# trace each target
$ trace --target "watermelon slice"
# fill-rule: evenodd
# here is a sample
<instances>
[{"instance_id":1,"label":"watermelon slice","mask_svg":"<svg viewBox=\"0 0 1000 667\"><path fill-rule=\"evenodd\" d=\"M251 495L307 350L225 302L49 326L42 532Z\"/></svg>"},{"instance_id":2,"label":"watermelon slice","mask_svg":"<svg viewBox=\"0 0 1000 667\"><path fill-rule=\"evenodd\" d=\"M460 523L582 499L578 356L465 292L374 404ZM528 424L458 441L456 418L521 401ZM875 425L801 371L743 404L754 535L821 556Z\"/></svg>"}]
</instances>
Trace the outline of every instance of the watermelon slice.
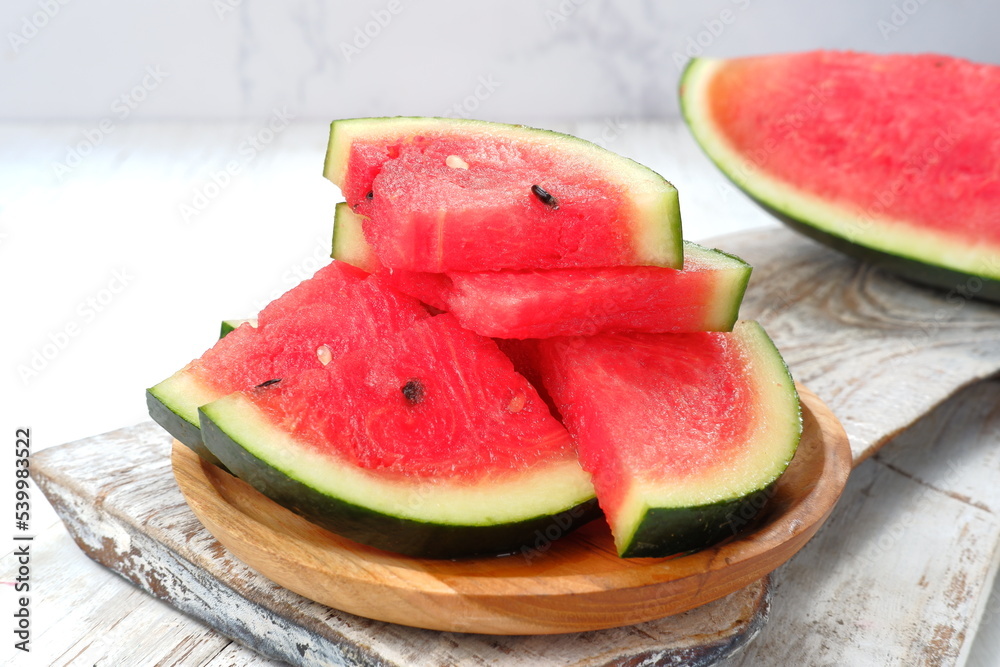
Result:
<instances>
[{"instance_id":1,"label":"watermelon slice","mask_svg":"<svg viewBox=\"0 0 1000 667\"><path fill-rule=\"evenodd\" d=\"M742 516L754 516L767 498L767 492L793 458L801 431L798 397L788 371L770 339L756 322L740 321L731 333L649 334L607 334L591 337L555 338L538 342L538 361L546 387L577 444L583 467L592 473L598 499L611 528L619 554L624 557L665 556L701 549L732 535Z\"/></svg>"},{"instance_id":2,"label":"watermelon slice","mask_svg":"<svg viewBox=\"0 0 1000 667\"><path fill-rule=\"evenodd\" d=\"M684 242L684 270L648 266L514 271L428 273L398 269L390 271L381 266L361 232L361 217L342 202L336 208L333 248L334 257L368 271L376 271L397 289L441 310L452 312L464 327L486 336L501 338L543 338L565 335L588 335L608 331L680 332L701 331L729 331L735 323L752 268L735 256Z\"/></svg>"},{"instance_id":3,"label":"watermelon slice","mask_svg":"<svg viewBox=\"0 0 1000 667\"><path fill-rule=\"evenodd\" d=\"M324 174L340 187L349 205L370 219L364 232L385 267L430 272L538 268L651 265L679 268L682 263L680 219L676 189L659 175L639 164L583 140L551 131L479 121L433 118L361 118L333 122Z\"/></svg>"},{"instance_id":4,"label":"watermelon slice","mask_svg":"<svg viewBox=\"0 0 1000 667\"><path fill-rule=\"evenodd\" d=\"M381 335L401 330L429 315L419 302L390 288L378 276L368 276L345 264L335 261L261 310L257 328L246 322L223 337L202 356L147 391L147 404L151 417L179 440L213 463L218 463L202 443L197 412L199 406L238 390L245 389L310 368L317 368L351 350L367 346Z\"/></svg>"},{"instance_id":5,"label":"watermelon slice","mask_svg":"<svg viewBox=\"0 0 1000 667\"><path fill-rule=\"evenodd\" d=\"M701 147L734 183L792 227L832 247L883 266L913 281L958 291L963 295L1000 300L1000 105L1000 67L936 55L880 55L823 51L725 60L699 59L691 61L682 78L681 99L684 116Z\"/></svg>"},{"instance_id":6,"label":"watermelon slice","mask_svg":"<svg viewBox=\"0 0 1000 667\"><path fill-rule=\"evenodd\" d=\"M269 497L329 530L364 544L418 557L443 558L516 551L557 530L561 535L596 515L593 487L579 463L570 436L494 342L463 329L447 314L420 321L376 346L336 360L325 368L306 371L268 386L240 391L200 408L205 444L230 470Z\"/></svg>"}]
</instances>

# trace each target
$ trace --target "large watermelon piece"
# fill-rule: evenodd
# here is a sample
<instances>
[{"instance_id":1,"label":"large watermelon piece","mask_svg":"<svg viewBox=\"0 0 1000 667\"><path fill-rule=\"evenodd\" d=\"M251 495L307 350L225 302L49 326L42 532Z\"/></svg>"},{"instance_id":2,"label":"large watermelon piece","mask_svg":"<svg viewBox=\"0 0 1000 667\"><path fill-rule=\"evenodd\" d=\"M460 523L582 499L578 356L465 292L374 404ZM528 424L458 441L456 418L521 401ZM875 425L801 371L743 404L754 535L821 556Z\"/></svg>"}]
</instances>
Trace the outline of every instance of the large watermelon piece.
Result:
<instances>
[{"instance_id":1,"label":"large watermelon piece","mask_svg":"<svg viewBox=\"0 0 1000 667\"><path fill-rule=\"evenodd\" d=\"M431 272L632 265L652 265L679 268L682 263L681 232L677 193L673 186L650 169L583 140L563 134L525 127L469 120L430 118L366 118L335 121L332 125L325 169L326 176L340 187L349 206L369 218L364 231L382 263L389 268Z\"/></svg>"},{"instance_id":2,"label":"large watermelon piece","mask_svg":"<svg viewBox=\"0 0 1000 667\"><path fill-rule=\"evenodd\" d=\"M311 368L318 368L349 351L367 346L380 337L403 329L429 315L420 302L387 286L380 277L367 275L343 263L333 262L261 310L257 327L245 322L224 336L198 359L192 361L172 376L147 390L147 404L151 416L172 435L208 460L218 463L202 443L197 410L199 406L234 392Z\"/></svg>"},{"instance_id":3,"label":"large watermelon piece","mask_svg":"<svg viewBox=\"0 0 1000 667\"><path fill-rule=\"evenodd\" d=\"M797 392L782 359L763 329L753 321L740 321L730 333L653 334L634 333L550 339L537 342L537 358L546 387L575 439L584 468L591 472L598 499L611 528L619 554L624 557L665 556L701 549L733 535L740 516L753 516L766 500L769 487L778 479L794 455L802 429Z\"/></svg>"},{"instance_id":4,"label":"large watermelon piece","mask_svg":"<svg viewBox=\"0 0 1000 667\"><path fill-rule=\"evenodd\" d=\"M723 60L696 59L686 68L681 85L681 105L689 126L704 150L737 186L799 231L852 255L876 262L914 281L950 289L962 294L1000 300L1000 104L1000 68L939 55L878 55L844 52L814 52Z\"/></svg>"},{"instance_id":5,"label":"large watermelon piece","mask_svg":"<svg viewBox=\"0 0 1000 667\"><path fill-rule=\"evenodd\" d=\"M589 335L609 331L680 332L730 330L735 322L752 267L734 256L685 242L683 270L648 266L636 266L508 271L428 273L398 269L390 271L381 266L361 232L361 217L342 202L336 208L332 256L367 271L377 272L395 287L441 310L452 312L463 326L485 336L500 338L543 338L567 335Z\"/></svg>"},{"instance_id":6,"label":"large watermelon piece","mask_svg":"<svg viewBox=\"0 0 1000 667\"><path fill-rule=\"evenodd\" d=\"M358 542L412 556L438 558L511 552L531 545L554 529L562 534L597 514L590 477L580 466L570 436L494 342L463 329L447 314L420 321L378 344L337 359L324 368L306 371L275 383L234 393L200 408L205 444L230 470L268 496L319 525Z\"/></svg>"}]
</instances>

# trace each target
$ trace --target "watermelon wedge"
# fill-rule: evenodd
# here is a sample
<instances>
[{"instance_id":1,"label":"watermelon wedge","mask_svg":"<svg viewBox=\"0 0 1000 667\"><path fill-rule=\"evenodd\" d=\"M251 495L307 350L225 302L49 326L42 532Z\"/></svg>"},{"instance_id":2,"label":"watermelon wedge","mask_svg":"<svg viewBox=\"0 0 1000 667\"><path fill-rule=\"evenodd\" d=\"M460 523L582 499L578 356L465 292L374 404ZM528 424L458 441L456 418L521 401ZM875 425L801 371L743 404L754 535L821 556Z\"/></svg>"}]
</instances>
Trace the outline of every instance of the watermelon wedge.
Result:
<instances>
[{"instance_id":1,"label":"watermelon wedge","mask_svg":"<svg viewBox=\"0 0 1000 667\"><path fill-rule=\"evenodd\" d=\"M303 282L262 309L257 328L246 322L224 336L210 349L167 379L147 390L147 404L151 417L179 440L213 463L218 463L202 443L197 411L199 406L238 390L245 389L310 368L318 368L349 351L367 346L382 335L404 329L429 314L419 302L390 288L378 276L368 276L345 264L336 262L319 270L314 277Z\"/></svg>"},{"instance_id":2,"label":"watermelon wedge","mask_svg":"<svg viewBox=\"0 0 1000 667\"><path fill-rule=\"evenodd\" d=\"M821 51L725 60L694 59L686 69L681 82L681 106L692 132L706 153L735 184L793 228L846 253L874 262L913 281L1000 301L1000 105L1000 67L936 55L883 55Z\"/></svg>"},{"instance_id":3,"label":"watermelon wedge","mask_svg":"<svg viewBox=\"0 0 1000 667\"><path fill-rule=\"evenodd\" d=\"M369 218L364 232L383 265L390 268L432 272L538 268L651 265L679 268L682 263L681 232L677 193L673 186L652 170L576 137L532 128L479 121L435 118L365 118L335 121L332 125L324 175L340 187L350 207Z\"/></svg>"},{"instance_id":4,"label":"watermelon wedge","mask_svg":"<svg viewBox=\"0 0 1000 667\"><path fill-rule=\"evenodd\" d=\"M782 359L763 329L753 321L740 321L730 333L648 334L634 333L539 340L537 356L545 386L573 436L584 468L591 472L597 496L612 531L619 554L624 557L667 556L704 548L735 534L740 517L754 516L767 499L768 490L792 460L802 430L797 392Z\"/></svg>"},{"instance_id":5,"label":"watermelon wedge","mask_svg":"<svg viewBox=\"0 0 1000 667\"><path fill-rule=\"evenodd\" d=\"M205 444L231 471L274 500L335 533L378 548L419 557L443 558L512 552L535 544L541 535L562 534L597 515L593 487L579 463L570 436L494 342L462 329L449 314L423 320L374 346L340 358L324 368L308 370L270 385L239 391L200 408Z\"/></svg>"},{"instance_id":6,"label":"watermelon wedge","mask_svg":"<svg viewBox=\"0 0 1000 667\"><path fill-rule=\"evenodd\" d=\"M434 273L384 269L361 233L362 218L342 202L336 208L332 256L367 271L377 272L397 289L441 310L452 312L463 326L482 335L498 338L543 338L567 335L588 335L609 331L680 332L701 331L729 331L735 323L752 267L733 256L685 241L683 270L646 266L508 271Z\"/></svg>"}]
</instances>

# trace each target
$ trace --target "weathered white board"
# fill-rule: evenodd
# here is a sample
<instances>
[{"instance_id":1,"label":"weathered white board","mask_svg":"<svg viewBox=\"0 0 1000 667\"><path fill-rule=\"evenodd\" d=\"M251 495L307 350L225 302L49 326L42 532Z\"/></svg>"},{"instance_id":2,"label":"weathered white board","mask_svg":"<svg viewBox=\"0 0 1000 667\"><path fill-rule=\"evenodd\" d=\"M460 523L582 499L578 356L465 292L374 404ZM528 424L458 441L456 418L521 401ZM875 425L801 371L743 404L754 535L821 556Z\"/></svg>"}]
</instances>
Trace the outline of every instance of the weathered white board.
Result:
<instances>
[{"instance_id":1,"label":"weathered white board","mask_svg":"<svg viewBox=\"0 0 1000 667\"><path fill-rule=\"evenodd\" d=\"M838 507L816 537L787 564L775 572L775 596L769 624L757 640L727 665L745 667L764 665L861 665L938 666L963 664L989 597L1000 560L1000 379L966 388L854 470Z\"/></svg>"},{"instance_id":2,"label":"weathered white board","mask_svg":"<svg viewBox=\"0 0 1000 667\"><path fill-rule=\"evenodd\" d=\"M848 432L856 462L868 457L886 442L959 389L1000 371L1000 305L912 285L829 249L782 227L731 234L713 240L719 249L739 255L754 267L740 317L760 321L781 351L796 380L809 387L829 406Z\"/></svg>"},{"instance_id":3,"label":"weathered white board","mask_svg":"<svg viewBox=\"0 0 1000 667\"><path fill-rule=\"evenodd\" d=\"M172 438L154 424L148 423L39 452L32 460L33 477L59 512L76 542L92 558L116 571L150 593L263 654L301 665L372 665L409 667L478 664L487 665L560 666L713 664L755 636L764 625L768 608L769 584L765 579L725 598L680 615L625 628L567 635L506 637L436 632L368 620L330 609L277 586L235 559L201 526L186 505L173 478L169 455ZM109 646L83 647L81 655L108 655ZM134 655L132 647L122 647L119 660Z\"/></svg>"}]
</instances>

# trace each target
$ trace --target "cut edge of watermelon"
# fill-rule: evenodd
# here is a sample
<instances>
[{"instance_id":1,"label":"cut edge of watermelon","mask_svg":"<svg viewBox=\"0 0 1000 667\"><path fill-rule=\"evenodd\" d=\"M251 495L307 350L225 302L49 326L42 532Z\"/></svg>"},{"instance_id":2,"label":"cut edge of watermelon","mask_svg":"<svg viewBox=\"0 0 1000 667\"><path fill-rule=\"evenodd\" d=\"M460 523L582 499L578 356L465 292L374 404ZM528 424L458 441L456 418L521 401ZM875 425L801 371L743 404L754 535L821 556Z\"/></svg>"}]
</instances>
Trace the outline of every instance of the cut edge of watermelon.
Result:
<instances>
[{"instance_id":1,"label":"cut edge of watermelon","mask_svg":"<svg viewBox=\"0 0 1000 667\"><path fill-rule=\"evenodd\" d=\"M344 185L351 144L359 137L374 139L387 139L439 130L443 132L453 131L457 125L470 132L478 132L491 137L502 135L532 144L547 146L556 145L555 150L572 150L604 172L603 177L610 182L628 184L635 212L633 234L637 263L678 268L683 264L681 218L677 188L658 173L635 161L575 136L544 129L467 119L424 117L376 117L335 120L331 124L330 137L324 164L324 176L340 188ZM380 125L386 128L379 132Z\"/></svg>"},{"instance_id":2,"label":"cut edge of watermelon","mask_svg":"<svg viewBox=\"0 0 1000 667\"><path fill-rule=\"evenodd\" d=\"M741 305L752 274L752 266L739 257L721 250L706 247L690 241L684 241L685 271L689 262L711 270L727 271L730 275L728 282L719 284L716 293L713 297L717 307L706 319L706 330L730 332L738 319ZM722 298L723 295L731 295L731 298ZM690 270L697 270L693 266Z\"/></svg>"},{"instance_id":3,"label":"cut edge of watermelon","mask_svg":"<svg viewBox=\"0 0 1000 667\"><path fill-rule=\"evenodd\" d=\"M593 499L594 493L590 477L573 457L511 475L509 480L492 477L479 484L448 483L439 479L433 480L393 479L389 476L363 470L353 464L337 461L329 454L323 454L267 421L258 409L240 391L202 406L199 410L207 447L237 475L246 467L239 464L240 449L258 462L251 469L265 469L289 482L305 486L327 499L405 520L453 526L494 526L525 521L570 510Z\"/></svg>"},{"instance_id":4,"label":"cut edge of watermelon","mask_svg":"<svg viewBox=\"0 0 1000 667\"><path fill-rule=\"evenodd\" d=\"M635 537L651 514L661 510L682 511L692 515L732 515L742 504L767 491L783 473L794 456L802 431L801 408L797 391L789 371L773 343L762 327L755 321L743 320L734 327L733 334L740 337L743 350L750 356L749 364L754 370L749 376L754 384L753 394L760 397L756 404L767 407L763 428L753 440L759 446L748 448L748 453L737 461L729 459L726 465L728 469L706 468L696 476L689 476L683 480L636 480L627 492L616 515L615 543L620 554L626 557L636 550ZM744 471L753 471L753 476L747 476Z\"/></svg>"},{"instance_id":5,"label":"cut edge of watermelon","mask_svg":"<svg viewBox=\"0 0 1000 667\"><path fill-rule=\"evenodd\" d=\"M793 185L771 176L739 152L727 139L725 134L713 121L707 92L715 76L727 63L727 59L695 58L689 62L681 78L681 109L688 126L707 155L730 180L766 208L801 231L808 232L804 227L818 231L848 244L856 244L890 257L901 256L920 263L956 272L960 276L976 275L989 280L1000 280L1000 246L984 244L973 248L963 240L940 232L910 225L905 221L882 218L863 220L858 212L796 189ZM840 248L866 259L872 259L848 248ZM920 280L919 274L909 271L910 277Z\"/></svg>"},{"instance_id":6,"label":"cut edge of watermelon","mask_svg":"<svg viewBox=\"0 0 1000 667\"><path fill-rule=\"evenodd\" d=\"M362 216L354 212L346 202L339 202L335 206L331 256L334 260L344 262L368 273L376 273L380 267L379 262L363 233Z\"/></svg>"},{"instance_id":7,"label":"cut edge of watermelon","mask_svg":"<svg viewBox=\"0 0 1000 667\"><path fill-rule=\"evenodd\" d=\"M752 267L739 257L718 249L712 249L687 240L683 242L686 271L689 263L694 265L689 270L703 269L725 271L731 274L727 281L718 285L718 294L734 295L732 298L715 298L716 308L705 316L706 330L730 331L738 318L740 307L752 273ZM363 217L352 210L346 202L336 203L331 258L345 262L370 273L376 273L380 267L378 260L363 234L362 225Z\"/></svg>"}]
</instances>

